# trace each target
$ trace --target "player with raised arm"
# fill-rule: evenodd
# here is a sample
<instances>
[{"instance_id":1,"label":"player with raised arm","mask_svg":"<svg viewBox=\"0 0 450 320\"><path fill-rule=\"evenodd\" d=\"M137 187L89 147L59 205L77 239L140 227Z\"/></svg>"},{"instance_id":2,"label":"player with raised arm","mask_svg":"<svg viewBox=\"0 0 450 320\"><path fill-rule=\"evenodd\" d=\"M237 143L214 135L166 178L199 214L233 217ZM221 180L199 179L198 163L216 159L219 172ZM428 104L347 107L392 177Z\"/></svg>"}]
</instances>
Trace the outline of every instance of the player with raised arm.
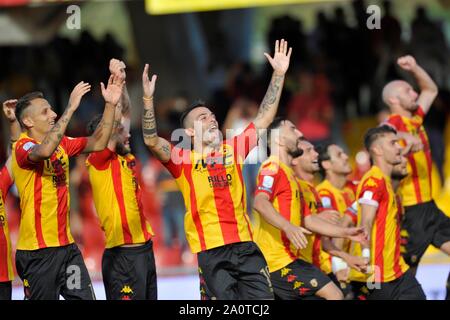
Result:
<instances>
[{"instance_id":1,"label":"player with raised arm","mask_svg":"<svg viewBox=\"0 0 450 320\"><path fill-rule=\"evenodd\" d=\"M102 274L107 300L144 300L157 299L156 271L152 240L153 232L151 227L144 215L142 201L142 192L138 180L136 169L136 158L131 152L129 141L130 137L130 121L131 105L124 85L121 101L116 109L113 132L107 146L104 150L91 153L88 157L86 163L93 192L94 203L106 238L106 246L102 261ZM117 59L111 59L109 68L111 73L116 76L122 81L126 79L125 64ZM88 133L94 133L102 119L100 114L88 124Z\"/></svg>"},{"instance_id":2,"label":"player with raised arm","mask_svg":"<svg viewBox=\"0 0 450 320\"><path fill-rule=\"evenodd\" d=\"M29 93L18 100L15 113L23 131L13 150L12 163L13 173L20 198L21 218L16 257L16 266L18 274L23 281L26 299L58 299L60 294L66 299L95 299L89 275L80 252L71 234L69 222L70 203L69 186L69 158L84 153L103 150L107 145L112 130L115 108L120 98L123 84L117 77L111 76L106 87L101 83L102 94L106 102L102 122L92 136L75 138L65 136L65 130L73 114L79 106L81 99L92 87L87 83L81 82L75 86L70 96L68 105L62 116L56 121L57 116L48 102L40 92Z\"/></svg>"},{"instance_id":3,"label":"player with raised arm","mask_svg":"<svg viewBox=\"0 0 450 320\"><path fill-rule=\"evenodd\" d=\"M424 118L431 106L438 92L436 85L423 68L417 64L413 56L405 56L398 59L399 66L413 75L419 84L420 93L415 92L409 83L401 80L396 80L389 83L383 88L383 100L389 106L391 114L386 122L396 129L403 145L411 145L411 151L408 155L408 169L409 175L400 182L399 190L405 211L405 216L401 227L408 233L408 239L404 256L405 260L412 268L414 272L428 246L432 244L448 255L450 254L450 219L436 205L432 197L432 161L430 145L423 123Z\"/></svg>"},{"instance_id":4,"label":"player with raised arm","mask_svg":"<svg viewBox=\"0 0 450 320\"><path fill-rule=\"evenodd\" d=\"M245 188L242 172L242 166L247 155L257 145L258 129L266 129L273 120L277 111L286 73L288 69L292 50L285 40L276 41L274 57L264 54L273 68L273 74L267 91L256 117L241 134L228 140L222 140L215 116L204 103L196 103L182 114L181 121L185 132L192 140L193 146L191 150L174 147L166 140L158 136L153 105L153 98L156 76L148 79L148 65L146 65L143 76L144 110L142 123L144 142L175 178L184 198L186 210L185 223L186 236L193 253L198 253L201 292L205 291L204 284L209 289L208 297L220 299L273 299L273 294L266 262L260 250L253 241L251 226L246 207Z\"/></svg>"},{"instance_id":5,"label":"player with raised arm","mask_svg":"<svg viewBox=\"0 0 450 320\"><path fill-rule=\"evenodd\" d=\"M4 166L0 170L0 300L11 300L12 294L12 282L14 279L14 273L12 259L11 245L5 203L8 191L14 182L11 165L11 156L9 156ZM18 100L12 99L4 102L3 105L3 111L10 127L10 149L13 145L17 140L21 131L20 126L15 116L15 107ZM8 150L8 154L11 154L10 150Z\"/></svg>"}]
</instances>

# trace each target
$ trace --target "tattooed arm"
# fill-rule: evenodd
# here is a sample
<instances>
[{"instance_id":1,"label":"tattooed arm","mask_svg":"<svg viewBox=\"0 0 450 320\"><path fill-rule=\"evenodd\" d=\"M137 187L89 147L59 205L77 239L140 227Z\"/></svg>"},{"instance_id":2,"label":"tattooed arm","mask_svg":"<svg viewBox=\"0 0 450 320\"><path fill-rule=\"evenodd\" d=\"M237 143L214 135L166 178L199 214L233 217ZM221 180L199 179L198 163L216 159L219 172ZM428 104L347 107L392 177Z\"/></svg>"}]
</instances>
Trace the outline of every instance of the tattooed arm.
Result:
<instances>
[{"instance_id":1,"label":"tattooed arm","mask_svg":"<svg viewBox=\"0 0 450 320\"><path fill-rule=\"evenodd\" d=\"M150 81L148 75L149 66L146 63L143 73L142 79L144 96L143 97L144 111L143 109L142 126L143 136L145 144L160 161L164 163L170 161L171 151L171 144L166 140L158 136L157 131L154 109L153 98L157 76L153 75Z\"/></svg>"},{"instance_id":2,"label":"tattooed arm","mask_svg":"<svg viewBox=\"0 0 450 320\"><path fill-rule=\"evenodd\" d=\"M105 102L105 108L102 119L93 134L89 137L83 153L87 153L104 150L106 148L111 136L115 114L116 107L119 103L124 83L117 75L110 75L106 89L103 83L101 83L101 89Z\"/></svg>"},{"instance_id":3,"label":"tattooed arm","mask_svg":"<svg viewBox=\"0 0 450 320\"><path fill-rule=\"evenodd\" d=\"M258 129L264 129L268 127L273 120L277 112L278 107L284 82L285 74L289 66L290 58L292 52L292 48L288 48L288 43L283 38L279 43L278 39L275 44L275 53L273 58L266 53L264 54L272 66L274 71L267 91L261 104L257 115L254 121L255 127Z\"/></svg>"},{"instance_id":4,"label":"tattooed arm","mask_svg":"<svg viewBox=\"0 0 450 320\"><path fill-rule=\"evenodd\" d=\"M53 153L61 141L63 137L68 124L73 114L79 106L81 99L83 95L90 91L91 86L87 83L81 82L75 86L70 96L69 103L65 111L58 121L47 134L40 144L35 145L29 155L29 160L35 162L39 162L48 159Z\"/></svg>"}]
</instances>

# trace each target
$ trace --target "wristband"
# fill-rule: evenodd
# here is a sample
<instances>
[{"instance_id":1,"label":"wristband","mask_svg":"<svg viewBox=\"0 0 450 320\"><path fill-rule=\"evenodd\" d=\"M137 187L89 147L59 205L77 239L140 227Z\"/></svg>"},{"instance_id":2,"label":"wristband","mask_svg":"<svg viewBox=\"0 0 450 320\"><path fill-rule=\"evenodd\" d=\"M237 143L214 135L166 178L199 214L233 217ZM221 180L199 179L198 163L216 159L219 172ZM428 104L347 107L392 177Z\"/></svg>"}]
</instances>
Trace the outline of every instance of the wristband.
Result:
<instances>
[{"instance_id":1,"label":"wristband","mask_svg":"<svg viewBox=\"0 0 450 320\"><path fill-rule=\"evenodd\" d=\"M153 96L149 97L144 96L141 98L145 101L152 101L153 100Z\"/></svg>"},{"instance_id":2,"label":"wristband","mask_svg":"<svg viewBox=\"0 0 450 320\"><path fill-rule=\"evenodd\" d=\"M365 247L362 251L362 257L365 258L370 259L370 249L366 248Z\"/></svg>"},{"instance_id":3,"label":"wristband","mask_svg":"<svg viewBox=\"0 0 450 320\"><path fill-rule=\"evenodd\" d=\"M332 266L332 271L333 273L337 273L337 272L348 268L348 266L346 262L342 259L339 257L333 256L331 260Z\"/></svg>"}]
</instances>

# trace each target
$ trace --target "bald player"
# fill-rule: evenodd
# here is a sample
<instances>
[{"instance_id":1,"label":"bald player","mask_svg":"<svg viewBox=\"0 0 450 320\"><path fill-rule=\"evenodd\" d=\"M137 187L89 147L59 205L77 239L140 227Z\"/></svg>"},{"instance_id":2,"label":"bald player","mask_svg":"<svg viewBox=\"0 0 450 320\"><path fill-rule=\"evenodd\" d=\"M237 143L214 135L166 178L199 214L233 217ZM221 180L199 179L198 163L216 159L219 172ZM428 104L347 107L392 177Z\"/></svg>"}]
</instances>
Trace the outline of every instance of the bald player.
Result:
<instances>
[{"instance_id":1,"label":"bald player","mask_svg":"<svg viewBox=\"0 0 450 320\"><path fill-rule=\"evenodd\" d=\"M398 137L402 139L403 145L411 146L411 152L407 155L408 162L407 166L408 174L400 183L398 192L402 199L402 205L404 206L405 214L402 224L402 232L408 235L408 239L404 256L405 260L415 272L421 258L430 244L438 248L449 256L450 252L450 219L436 205L432 197L432 162L430 144L423 125L424 118L437 95L438 91L437 87L431 78L412 56L405 56L398 59L398 65L415 77L420 89L419 93L414 90L410 84L402 80L391 81L383 88L383 100L392 112L386 123L397 129Z\"/></svg>"}]
</instances>

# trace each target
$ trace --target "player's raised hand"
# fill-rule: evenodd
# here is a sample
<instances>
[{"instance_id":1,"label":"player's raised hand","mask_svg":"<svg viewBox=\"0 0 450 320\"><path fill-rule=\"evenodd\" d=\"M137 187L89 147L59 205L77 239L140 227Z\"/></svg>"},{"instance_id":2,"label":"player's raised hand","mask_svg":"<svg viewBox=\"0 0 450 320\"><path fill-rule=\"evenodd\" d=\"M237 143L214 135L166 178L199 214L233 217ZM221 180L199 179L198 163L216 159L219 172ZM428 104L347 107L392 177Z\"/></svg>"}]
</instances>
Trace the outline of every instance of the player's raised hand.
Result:
<instances>
[{"instance_id":1,"label":"player's raised hand","mask_svg":"<svg viewBox=\"0 0 450 320\"><path fill-rule=\"evenodd\" d=\"M273 58L268 53L264 53L264 54L273 68L274 72L278 75L284 75L288 69L291 55L292 51L292 47L288 49L288 42L283 39L275 41L275 49Z\"/></svg>"},{"instance_id":2,"label":"player's raised hand","mask_svg":"<svg viewBox=\"0 0 450 320\"><path fill-rule=\"evenodd\" d=\"M86 93L90 91L91 87L91 85L82 81L75 86L70 95L68 108L75 110L78 108L81 101L81 99Z\"/></svg>"},{"instance_id":3,"label":"player's raised hand","mask_svg":"<svg viewBox=\"0 0 450 320\"><path fill-rule=\"evenodd\" d=\"M297 249L303 249L307 247L308 242L306 237L305 234L310 234L312 233L308 230L298 226L296 226L290 223L289 222L283 230L286 235L291 242L296 248Z\"/></svg>"},{"instance_id":4,"label":"player's raised hand","mask_svg":"<svg viewBox=\"0 0 450 320\"><path fill-rule=\"evenodd\" d=\"M7 119L11 122L17 121L16 120L15 114L15 110L17 103L18 99L10 99L3 102L3 111Z\"/></svg>"},{"instance_id":5,"label":"player's raised hand","mask_svg":"<svg viewBox=\"0 0 450 320\"><path fill-rule=\"evenodd\" d=\"M403 69L407 71L412 71L416 68L417 64L415 59L414 57L410 55L406 55L399 58L398 58L397 62L399 66Z\"/></svg>"},{"instance_id":6,"label":"player's raised hand","mask_svg":"<svg viewBox=\"0 0 450 320\"><path fill-rule=\"evenodd\" d=\"M112 74L111 74L108 81L107 87L105 89L105 85L101 81L101 91L105 102L111 104L115 106L119 103L125 81L121 80L119 76Z\"/></svg>"},{"instance_id":7,"label":"player's raised hand","mask_svg":"<svg viewBox=\"0 0 450 320\"><path fill-rule=\"evenodd\" d=\"M110 73L118 77L121 81L125 81L126 77L126 70L125 72L126 67L125 63L122 61L114 58L110 60L109 69Z\"/></svg>"},{"instance_id":8,"label":"player's raised hand","mask_svg":"<svg viewBox=\"0 0 450 320\"><path fill-rule=\"evenodd\" d=\"M152 75L151 79L150 81L148 73L149 71L149 66L150 65L146 64L145 65L142 77L142 81L144 97L148 98L152 98L155 90L155 86L157 78L157 75Z\"/></svg>"}]
</instances>

